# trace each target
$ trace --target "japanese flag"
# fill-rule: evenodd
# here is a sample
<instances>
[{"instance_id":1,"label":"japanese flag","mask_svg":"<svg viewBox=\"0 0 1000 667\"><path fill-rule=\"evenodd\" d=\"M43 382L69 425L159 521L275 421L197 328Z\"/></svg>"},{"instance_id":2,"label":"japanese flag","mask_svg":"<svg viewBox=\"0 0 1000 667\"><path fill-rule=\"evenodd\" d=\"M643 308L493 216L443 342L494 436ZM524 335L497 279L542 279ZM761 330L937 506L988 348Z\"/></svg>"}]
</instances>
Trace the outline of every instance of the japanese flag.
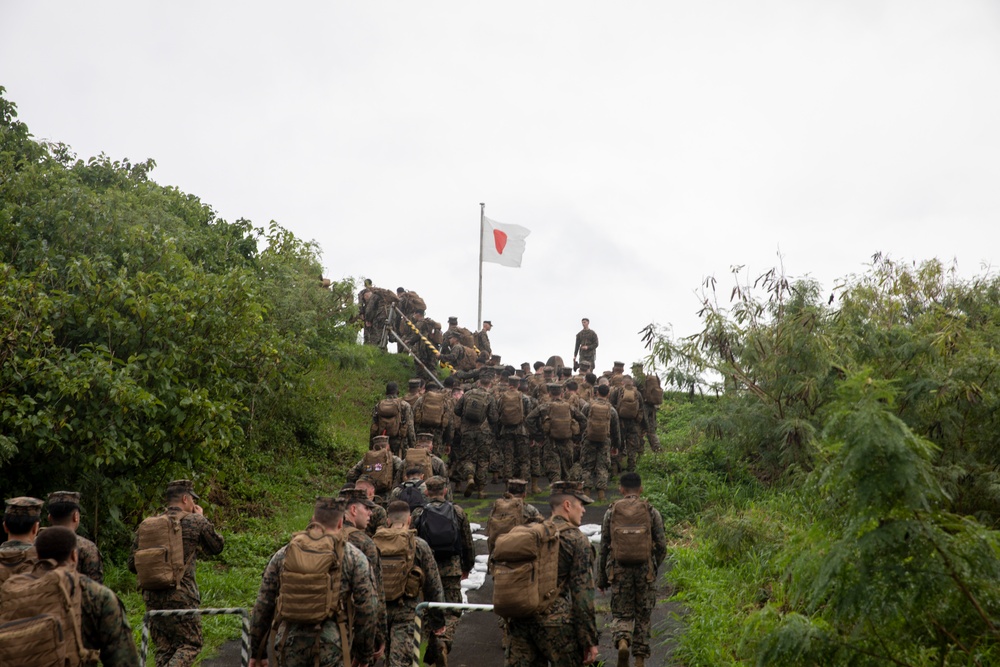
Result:
<instances>
[{"instance_id":1,"label":"japanese flag","mask_svg":"<svg viewBox=\"0 0 1000 667\"><path fill-rule=\"evenodd\" d=\"M520 267L522 258L525 248L525 240L531 231L518 225L499 223L484 217L482 236L482 261L491 262L511 267Z\"/></svg>"}]
</instances>

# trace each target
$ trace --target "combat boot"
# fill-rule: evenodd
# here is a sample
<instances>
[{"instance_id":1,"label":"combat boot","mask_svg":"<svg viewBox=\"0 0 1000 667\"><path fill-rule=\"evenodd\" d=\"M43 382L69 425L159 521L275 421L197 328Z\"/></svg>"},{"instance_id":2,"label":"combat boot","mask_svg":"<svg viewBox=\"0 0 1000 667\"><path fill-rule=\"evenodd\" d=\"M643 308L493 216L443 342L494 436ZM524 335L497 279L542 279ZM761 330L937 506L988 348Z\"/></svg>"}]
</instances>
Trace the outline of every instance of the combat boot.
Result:
<instances>
[{"instance_id":1,"label":"combat boot","mask_svg":"<svg viewBox=\"0 0 1000 667\"><path fill-rule=\"evenodd\" d=\"M606 499L606 493L604 489L599 489L598 492L598 501L605 501Z\"/></svg>"},{"instance_id":2,"label":"combat boot","mask_svg":"<svg viewBox=\"0 0 1000 667\"><path fill-rule=\"evenodd\" d=\"M629 667L629 645L626 639L623 638L618 640L617 644L618 658L617 667Z\"/></svg>"},{"instance_id":3,"label":"combat boot","mask_svg":"<svg viewBox=\"0 0 1000 667\"><path fill-rule=\"evenodd\" d=\"M538 485L537 477L533 476L530 478L531 485L530 494L540 494L542 491Z\"/></svg>"},{"instance_id":4,"label":"combat boot","mask_svg":"<svg viewBox=\"0 0 1000 667\"><path fill-rule=\"evenodd\" d=\"M473 491L475 486L475 481L474 477L470 475L466 481L466 487L463 494L465 498L471 497Z\"/></svg>"}]
</instances>

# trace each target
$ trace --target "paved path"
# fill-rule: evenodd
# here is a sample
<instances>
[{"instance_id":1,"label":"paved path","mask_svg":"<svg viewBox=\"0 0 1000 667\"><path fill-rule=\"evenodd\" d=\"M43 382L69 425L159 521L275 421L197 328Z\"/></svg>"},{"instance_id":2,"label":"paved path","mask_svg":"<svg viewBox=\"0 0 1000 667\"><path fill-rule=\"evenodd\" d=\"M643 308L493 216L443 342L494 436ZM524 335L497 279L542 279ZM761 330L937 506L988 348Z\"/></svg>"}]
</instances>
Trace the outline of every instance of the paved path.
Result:
<instances>
[{"instance_id":1,"label":"paved path","mask_svg":"<svg viewBox=\"0 0 1000 667\"><path fill-rule=\"evenodd\" d=\"M472 612L463 617L456 633L456 639L449 660L449 667L503 667L503 659L500 632L495 615L489 612ZM653 612L653 655L647 663L650 667L664 667L671 665L672 637L681 631L681 622L676 618L681 612L680 606L666 601L670 593L661 581L658 597L659 601ZM617 654L612 649L610 632L605 630L610 623L610 593L603 595L597 592L598 625L601 630L600 657L612 665L616 664ZM486 500L466 499L456 494L456 500L467 510L471 521L485 526L489 508L503 490L500 485L488 485ZM202 662L207 667L238 667L240 663L239 642L228 642L216 657ZM469 602L490 604L492 596L492 581L488 576L482 588L468 592ZM601 524L608 503L595 503L588 506L583 520L584 524ZM549 513L545 495L529 499L544 515ZM477 553L486 554L486 540L476 540Z\"/></svg>"}]
</instances>

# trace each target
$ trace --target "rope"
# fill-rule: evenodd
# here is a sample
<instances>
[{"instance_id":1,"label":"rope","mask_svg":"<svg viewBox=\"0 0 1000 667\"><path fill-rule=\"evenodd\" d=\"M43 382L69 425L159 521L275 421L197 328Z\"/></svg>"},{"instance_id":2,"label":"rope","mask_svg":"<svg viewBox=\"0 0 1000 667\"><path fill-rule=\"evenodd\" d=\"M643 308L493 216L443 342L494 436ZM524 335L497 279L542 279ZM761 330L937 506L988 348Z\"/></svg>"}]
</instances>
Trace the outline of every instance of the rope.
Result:
<instances>
[{"instance_id":1,"label":"rope","mask_svg":"<svg viewBox=\"0 0 1000 667\"><path fill-rule=\"evenodd\" d=\"M250 616L245 608L206 608L201 609L153 610L147 611L143 617L143 622L141 636L141 647L140 664L145 666L148 653L150 635L149 622L152 616L186 616L199 615L212 616L229 614L234 615L238 614L242 616L241 633L241 667L247 667L249 663Z\"/></svg>"},{"instance_id":2,"label":"rope","mask_svg":"<svg viewBox=\"0 0 1000 667\"><path fill-rule=\"evenodd\" d=\"M431 341L424 336L408 317L403 314L398 308L394 306L394 310L398 313L405 323L420 339L435 356L440 356L440 352ZM441 360L440 364L444 367L454 372L453 366Z\"/></svg>"},{"instance_id":3,"label":"rope","mask_svg":"<svg viewBox=\"0 0 1000 667\"><path fill-rule=\"evenodd\" d=\"M420 647L422 639L422 614L425 609L452 609L468 611L493 611L493 604L473 604L451 603L429 602L421 602L415 607L414 627L412 667L421 667L420 651Z\"/></svg>"}]
</instances>

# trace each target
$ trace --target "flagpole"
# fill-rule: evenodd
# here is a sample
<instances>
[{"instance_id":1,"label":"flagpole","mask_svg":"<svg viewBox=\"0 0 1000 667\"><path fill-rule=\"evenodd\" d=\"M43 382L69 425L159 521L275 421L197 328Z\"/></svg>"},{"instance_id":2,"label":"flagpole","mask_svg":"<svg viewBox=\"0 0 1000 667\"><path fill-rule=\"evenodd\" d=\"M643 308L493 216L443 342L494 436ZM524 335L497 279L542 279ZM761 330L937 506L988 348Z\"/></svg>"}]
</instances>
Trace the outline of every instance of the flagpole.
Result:
<instances>
[{"instance_id":1,"label":"flagpole","mask_svg":"<svg viewBox=\"0 0 1000 667\"><path fill-rule=\"evenodd\" d=\"M478 298L477 331L481 329L482 325L482 297L483 275L482 269L483 265L483 240L485 229L485 203L480 203L481 211L480 227L479 244L480 248L479 257L479 273Z\"/></svg>"}]
</instances>

